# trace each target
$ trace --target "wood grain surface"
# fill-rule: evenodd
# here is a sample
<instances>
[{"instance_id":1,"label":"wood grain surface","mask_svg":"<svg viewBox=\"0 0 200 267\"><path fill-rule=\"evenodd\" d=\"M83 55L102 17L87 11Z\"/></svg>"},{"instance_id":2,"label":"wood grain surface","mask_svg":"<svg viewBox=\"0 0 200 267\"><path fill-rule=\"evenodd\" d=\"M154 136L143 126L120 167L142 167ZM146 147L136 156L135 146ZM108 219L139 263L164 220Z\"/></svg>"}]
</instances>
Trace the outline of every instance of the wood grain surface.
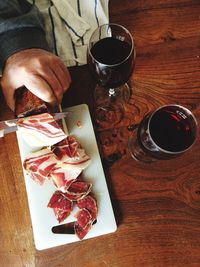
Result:
<instances>
[{"instance_id":1,"label":"wood grain surface","mask_svg":"<svg viewBox=\"0 0 200 267\"><path fill-rule=\"evenodd\" d=\"M72 86L66 94L63 101L63 107L84 103L89 104L110 194L118 227L115 233L42 251L35 250L23 174L19 154L15 132L0 139L0 178L1 182L0 191L0 266L5 267L105 267L200 267L200 138L198 129L198 138L192 149L179 158L146 164L137 162L132 159L127 148L128 139L132 132L134 125L140 122L144 115L164 104L177 103L189 108L195 115L200 125L200 0L110 0L110 21L121 24L129 29L134 38L137 53L134 72L130 80L132 88L132 95L129 103L125 105L125 115L115 126L107 125L99 126L96 122L92 95L95 82L92 78L87 66L71 68ZM12 118L13 114L6 107L2 94L0 100L0 119Z\"/></svg>"}]
</instances>

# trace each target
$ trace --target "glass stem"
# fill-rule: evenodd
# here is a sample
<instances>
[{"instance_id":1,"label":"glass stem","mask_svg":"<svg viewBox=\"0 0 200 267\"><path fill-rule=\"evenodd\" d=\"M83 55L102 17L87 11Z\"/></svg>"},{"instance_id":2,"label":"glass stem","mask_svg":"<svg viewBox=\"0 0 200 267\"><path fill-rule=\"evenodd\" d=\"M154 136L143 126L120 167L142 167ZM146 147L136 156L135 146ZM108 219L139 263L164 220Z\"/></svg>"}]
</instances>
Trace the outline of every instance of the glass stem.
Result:
<instances>
[{"instance_id":1,"label":"glass stem","mask_svg":"<svg viewBox=\"0 0 200 267\"><path fill-rule=\"evenodd\" d=\"M116 93L114 88L110 88L109 91L109 97L111 97L111 98L116 96Z\"/></svg>"}]
</instances>

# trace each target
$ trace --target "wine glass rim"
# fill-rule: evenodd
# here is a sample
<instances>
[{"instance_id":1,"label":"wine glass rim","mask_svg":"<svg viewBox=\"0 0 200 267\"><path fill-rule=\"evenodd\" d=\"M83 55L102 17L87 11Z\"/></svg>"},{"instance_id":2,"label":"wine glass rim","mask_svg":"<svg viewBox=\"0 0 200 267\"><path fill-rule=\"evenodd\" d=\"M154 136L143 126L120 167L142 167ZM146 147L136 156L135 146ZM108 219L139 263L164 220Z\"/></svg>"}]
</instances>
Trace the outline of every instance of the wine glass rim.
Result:
<instances>
[{"instance_id":1,"label":"wine glass rim","mask_svg":"<svg viewBox=\"0 0 200 267\"><path fill-rule=\"evenodd\" d=\"M192 117L194 121L196 126L198 125L197 120L192 112L187 108L181 105L177 104L167 104L159 107L151 113L151 114L148 121L147 127L147 131L149 134L149 138L150 136L151 141L154 145L156 147L162 152L173 155L175 155L183 153L191 148L195 142L196 138L196 135L195 138L191 145L189 145L186 149L179 151L175 152L161 148L160 146L156 144L151 135L150 128L150 124L153 117L158 111L166 107L178 107L185 111Z\"/></svg>"},{"instance_id":2,"label":"wine glass rim","mask_svg":"<svg viewBox=\"0 0 200 267\"><path fill-rule=\"evenodd\" d=\"M98 63L105 66L114 67L120 65L126 61L131 55L134 49L134 59L135 57L135 46L134 42L133 37L128 29L122 25L115 23L106 23L104 24L103 24L97 27L93 32L90 37L88 44L88 50L91 57ZM106 64L99 61L92 55L90 47L90 42L93 35L96 31L98 29L103 27L105 26L116 26L121 28L125 30L125 32L127 32L130 37L131 41L131 50L126 58L122 61L118 63L114 64ZM107 37L103 38L104 39Z\"/></svg>"}]
</instances>

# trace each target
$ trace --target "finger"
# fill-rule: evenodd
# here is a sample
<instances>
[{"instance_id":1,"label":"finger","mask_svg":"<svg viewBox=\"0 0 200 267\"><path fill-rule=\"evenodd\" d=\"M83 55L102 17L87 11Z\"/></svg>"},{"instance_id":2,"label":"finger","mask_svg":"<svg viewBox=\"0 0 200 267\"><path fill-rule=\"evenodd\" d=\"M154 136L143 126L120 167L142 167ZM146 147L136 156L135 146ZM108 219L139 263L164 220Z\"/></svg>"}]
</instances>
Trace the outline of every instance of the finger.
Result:
<instances>
[{"instance_id":1,"label":"finger","mask_svg":"<svg viewBox=\"0 0 200 267\"><path fill-rule=\"evenodd\" d=\"M54 93L57 97L59 101L60 104L62 101L63 96L64 92L68 89L71 82L71 78L69 73L67 69L64 64L63 65L61 61L61 64L57 64L56 69L54 64L54 68L52 68L52 70L54 73L54 74L58 80L62 88L62 91L58 89L61 89L56 87L53 88L54 92Z\"/></svg>"},{"instance_id":2,"label":"finger","mask_svg":"<svg viewBox=\"0 0 200 267\"><path fill-rule=\"evenodd\" d=\"M61 102L63 94L64 93L62 85L58 77L57 73L59 72L59 68L57 66L56 70L52 69L49 68L45 70L45 73L43 73L43 77L46 81L51 89L56 98L59 104Z\"/></svg>"},{"instance_id":3,"label":"finger","mask_svg":"<svg viewBox=\"0 0 200 267\"><path fill-rule=\"evenodd\" d=\"M2 90L7 104L9 108L13 111L15 110L15 103L14 96L14 92L13 88L9 87L5 88L7 89L5 91L3 86L2 89Z\"/></svg>"},{"instance_id":4,"label":"finger","mask_svg":"<svg viewBox=\"0 0 200 267\"><path fill-rule=\"evenodd\" d=\"M51 72L51 76L55 79L54 83L54 87L52 82L51 87L51 88L58 101L58 103L61 103L64 92L63 86L61 81L60 80L60 67L58 66L57 65L56 69L52 69L48 72ZM48 80L48 77L47 78Z\"/></svg>"},{"instance_id":5,"label":"finger","mask_svg":"<svg viewBox=\"0 0 200 267\"><path fill-rule=\"evenodd\" d=\"M71 77L69 72L66 66L61 62L59 65L60 69L60 73L59 77L60 81L62 84L64 92L68 89L71 83Z\"/></svg>"}]
</instances>

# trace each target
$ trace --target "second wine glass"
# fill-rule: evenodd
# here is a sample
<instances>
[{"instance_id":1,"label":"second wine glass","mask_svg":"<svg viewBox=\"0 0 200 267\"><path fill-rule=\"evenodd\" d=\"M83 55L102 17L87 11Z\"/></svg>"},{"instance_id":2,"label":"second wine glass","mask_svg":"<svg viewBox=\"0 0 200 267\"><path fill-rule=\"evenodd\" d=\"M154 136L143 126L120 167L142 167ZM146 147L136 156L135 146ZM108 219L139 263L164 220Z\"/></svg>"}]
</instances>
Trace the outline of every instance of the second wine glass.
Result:
<instances>
[{"instance_id":1,"label":"second wine glass","mask_svg":"<svg viewBox=\"0 0 200 267\"><path fill-rule=\"evenodd\" d=\"M146 115L136 129L134 130L132 135L129 140L129 150L132 156L135 160L143 162L150 163L159 159L161 160L170 159L177 157L181 155L191 148L195 142L197 135L197 121L195 117L191 111L184 107L180 105L174 104L163 106L151 113Z\"/></svg>"},{"instance_id":2,"label":"second wine glass","mask_svg":"<svg viewBox=\"0 0 200 267\"><path fill-rule=\"evenodd\" d=\"M113 118L120 118L122 115L113 115L116 109L118 113L122 112L123 107L123 103L128 102L131 93L131 89L127 83L132 73L134 67L135 51L133 39L129 31L123 26L116 24L104 24L95 30L90 39L88 49L88 64L97 81L97 85L94 90L94 98L96 107L99 115L98 117L101 121L110 118L113 122ZM111 115L106 114L108 111Z\"/></svg>"}]
</instances>

